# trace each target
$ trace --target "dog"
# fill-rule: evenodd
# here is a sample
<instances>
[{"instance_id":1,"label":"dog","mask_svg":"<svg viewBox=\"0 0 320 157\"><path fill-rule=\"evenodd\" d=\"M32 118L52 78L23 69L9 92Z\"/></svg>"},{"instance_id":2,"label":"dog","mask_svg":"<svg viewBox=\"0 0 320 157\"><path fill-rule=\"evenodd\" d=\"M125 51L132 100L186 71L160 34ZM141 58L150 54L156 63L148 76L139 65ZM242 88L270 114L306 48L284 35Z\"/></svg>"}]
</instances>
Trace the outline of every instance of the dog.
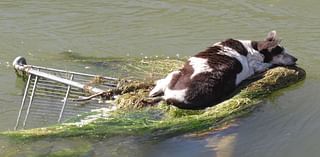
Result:
<instances>
[{"instance_id":1,"label":"dog","mask_svg":"<svg viewBox=\"0 0 320 157\"><path fill-rule=\"evenodd\" d=\"M229 39L214 44L205 50L196 54L187 61L181 69L171 72L163 79L157 80L154 88L150 91L149 96L152 97L157 97L161 96L161 99L166 101L168 104L176 106L183 109L203 109L214 105L222 101L233 92L242 81L257 73L263 72L275 65L295 65L297 60L294 56L290 55L284 47L280 45L281 40L277 36L276 31L270 31L264 40L258 41Z\"/></svg>"}]
</instances>

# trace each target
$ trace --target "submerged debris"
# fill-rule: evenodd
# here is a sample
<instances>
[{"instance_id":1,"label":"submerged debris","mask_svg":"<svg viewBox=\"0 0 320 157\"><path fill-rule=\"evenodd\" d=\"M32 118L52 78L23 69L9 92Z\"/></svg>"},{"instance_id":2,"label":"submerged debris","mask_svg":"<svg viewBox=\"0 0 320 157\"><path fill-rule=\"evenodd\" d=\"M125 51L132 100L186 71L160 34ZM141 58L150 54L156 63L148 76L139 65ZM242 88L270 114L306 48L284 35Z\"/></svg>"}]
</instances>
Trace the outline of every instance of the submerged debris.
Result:
<instances>
[{"instance_id":1,"label":"submerged debris","mask_svg":"<svg viewBox=\"0 0 320 157\"><path fill-rule=\"evenodd\" d=\"M137 109L151 105L153 104L149 104L148 101L147 95L154 85L153 81L148 81L144 82L138 81L133 81L129 82L125 81L124 82L123 84L122 82L119 89L121 90L121 94L117 96L115 102L119 108L133 109Z\"/></svg>"}]
</instances>

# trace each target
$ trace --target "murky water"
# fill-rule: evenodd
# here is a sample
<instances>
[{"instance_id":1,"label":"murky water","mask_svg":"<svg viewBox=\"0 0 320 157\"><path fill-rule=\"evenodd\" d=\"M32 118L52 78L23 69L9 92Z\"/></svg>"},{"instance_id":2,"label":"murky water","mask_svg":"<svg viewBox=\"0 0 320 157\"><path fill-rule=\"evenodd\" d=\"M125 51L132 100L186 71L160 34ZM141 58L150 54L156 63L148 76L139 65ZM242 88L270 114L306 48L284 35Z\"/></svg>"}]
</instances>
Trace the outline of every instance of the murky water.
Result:
<instances>
[{"instance_id":1,"label":"murky water","mask_svg":"<svg viewBox=\"0 0 320 157\"><path fill-rule=\"evenodd\" d=\"M64 59L61 52L72 51L87 57L139 57L162 56L176 57L189 56L215 42L231 37L245 39L262 39L268 31L276 29L283 40L282 45L286 46L299 60L299 65L307 70L307 80L289 88L277 92L263 104L261 108L248 117L240 120L237 125L225 131L198 137L177 137L161 141L151 141L131 138L96 141L88 141L84 139L38 141L33 144L20 144L0 138L0 153L9 156L34 156L61 150L66 145L71 149L82 146L89 150L82 156L221 156L225 157L232 156L277 156L281 157L304 156L317 156L320 152L318 148L320 136L320 70L320 43L320 2L315 0L303 1L278 0L256 1L249 0L229 1L202 1L196 0L182 1L172 0L150 1L143 0L135 1L80 1L76 0L62 1L37 1L33 0L25 1L9 0L0 2L0 78L1 82L0 99L0 130L7 130L13 128L21 99L23 83L17 79L10 64L15 57L20 55L24 56L33 64L85 72L100 72L94 67L90 69L85 69L83 64Z\"/></svg>"}]
</instances>

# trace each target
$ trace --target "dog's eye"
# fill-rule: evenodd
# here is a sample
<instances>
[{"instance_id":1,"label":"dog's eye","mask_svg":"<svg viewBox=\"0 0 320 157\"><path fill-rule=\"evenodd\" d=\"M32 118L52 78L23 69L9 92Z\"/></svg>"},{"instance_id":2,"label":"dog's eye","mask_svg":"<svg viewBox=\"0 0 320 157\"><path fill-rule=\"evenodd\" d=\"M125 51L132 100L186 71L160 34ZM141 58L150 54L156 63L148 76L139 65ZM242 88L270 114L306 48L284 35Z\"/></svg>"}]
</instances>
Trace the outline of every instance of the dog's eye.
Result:
<instances>
[{"instance_id":1,"label":"dog's eye","mask_svg":"<svg viewBox=\"0 0 320 157\"><path fill-rule=\"evenodd\" d=\"M271 54L274 56L279 54L282 53L284 49L282 47L278 46L277 46L271 50Z\"/></svg>"}]
</instances>

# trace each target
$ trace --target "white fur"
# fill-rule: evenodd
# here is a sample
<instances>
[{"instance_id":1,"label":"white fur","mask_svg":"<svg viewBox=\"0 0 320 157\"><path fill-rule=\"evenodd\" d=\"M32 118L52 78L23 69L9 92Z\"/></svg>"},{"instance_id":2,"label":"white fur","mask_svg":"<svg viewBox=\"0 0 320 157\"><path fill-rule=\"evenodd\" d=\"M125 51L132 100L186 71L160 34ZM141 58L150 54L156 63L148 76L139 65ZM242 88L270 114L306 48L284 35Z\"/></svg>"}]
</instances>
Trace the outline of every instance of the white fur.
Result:
<instances>
[{"instance_id":1,"label":"white fur","mask_svg":"<svg viewBox=\"0 0 320 157\"><path fill-rule=\"evenodd\" d=\"M176 101L187 103L185 99L186 94L187 90L187 87L186 89L178 90L172 90L168 88L165 91L165 93L163 97L164 100L173 99L178 100Z\"/></svg>"},{"instance_id":2,"label":"white fur","mask_svg":"<svg viewBox=\"0 0 320 157\"><path fill-rule=\"evenodd\" d=\"M229 47L224 46L222 50L218 53L224 55L237 59L240 62L242 66L242 70L241 72L237 74L236 81L236 85L237 85L244 80L250 76L254 74L254 72L252 68L251 69L248 60L248 58L240 54L236 51L233 49Z\"/></svg>"},{"instance_id":3,"label":"white fur","mask_svg":"<svg viewBox=\"0 0 320 157\"><path fill-rule=\"evenodd\" d=\"M221 42L217 42L217 43L212 44L212 48L214 46L221 46Z\"/></svg>"},{"instance_id":4,"label":"white fur","mask_svg":"<svg viewBox=\"0 0 320 157\"><path fill-rule=\"evenodd\" d=\"M156 80L156 85L151 91L149 94L149 96L153 96L160 92L165 92L165 91L168 87L168 86L170 83L174 75L178 74L181 72L179 71L174 71L170 73L169 73L166 78L158 80L157 82Z\"/></svg>"},{"instance_id":5,"label":"white fur","mask_svg":"<svg viewBox=\"0 0 320 157\"><path fill-rule=\"evenodd\" d=\"M189 64L193 67L194 71L192 75L191 74L191 79L195 76L200 73L209 72L211 72L213 70L208 64L208 59L205 59L196 57L192 57L189 59L190 63Z\"/></svg>"},{"instance_id":6,"label":"white fur","mask_svg":"<svg viewBox=\"0 0 320 157\"><path fill-rule=\"evenodd\" d=\"M284 52L283 52L280 54L276 56L274 56L272 61L270 62L273 64L291 65L295 64L295 61L293 56L285 49Z\"/></svg>"},{"instance_id":7,"label":"white fur","mask_svg":"<svg viewBox=\"0 0 320 157\"><path fill-rule=\"evenodd\" d=\"M245 47L247 50L248 51L247 58L249 65L249 66L253 71L253 72L249 77L255 73L260 72L262 72L266 70L272 66L272 64L268 63L264 63L264 58L263 54L262 54L253 48L251 44L252 41L250 40L239 40Z\"/></svg>"},{"instance_id":8,"label":"white fur","mask_svg":"<svg viewBox=\"0 0 320 157\"><path fill-rule=\"evenodd\" d=\"M174 75L176 75L180 73L180 71L175 71L170 73L169 73L166 78L159 80L156 83L156 85L149 94L149 96L151 96L155 95L160 92L164 92L164 96L161 97L165 100L167 100L171 98L181 102L185 102L185 98L187 89L177 90L172 90L168 88L168 86L170 83Z\"/></svg>"}]
</instances>

